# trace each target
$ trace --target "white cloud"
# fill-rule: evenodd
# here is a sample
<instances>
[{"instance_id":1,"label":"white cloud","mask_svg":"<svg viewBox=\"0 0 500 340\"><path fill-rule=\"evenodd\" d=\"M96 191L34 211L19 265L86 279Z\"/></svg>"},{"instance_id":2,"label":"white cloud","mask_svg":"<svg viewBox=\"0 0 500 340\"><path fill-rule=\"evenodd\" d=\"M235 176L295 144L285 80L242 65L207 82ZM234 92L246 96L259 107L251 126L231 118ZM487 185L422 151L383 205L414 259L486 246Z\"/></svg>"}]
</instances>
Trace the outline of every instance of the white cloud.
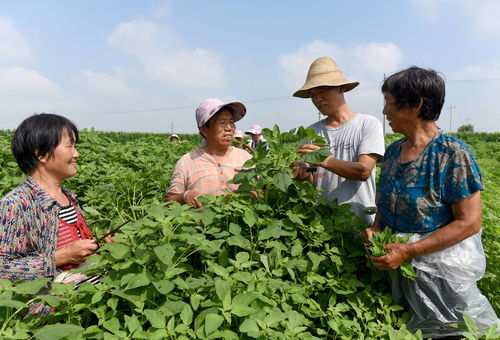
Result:
<instances>
[{"instance_id":1,"label":"white cloud","mask_svg":"<svg viewBox=\"0 0 500 340\"><path fill-rule=\"evenodd\" d=\"M136 20L120 24L108 38L108 42L130 54L138 57L142 64L146 76L153 79L157 79L172 85L191 88L204 88L221 87L224 83L224 72L221 61L222 57L215 53L204 49L190 49L183 46L175 33L167 28L152 22L141 20Z\"/></svg>"},{"instance_id":2,"label":"white cloud","mask_svg":"<svg viewBox=\"0 0 500 340\"><path fill-rule=\"evenodd\" d=\"M129 96L134 94L134 91L122 80L112 75L85 70L78 75L73 78L74 82L79 86L84 89L91 92L100 94L101 95L117 97L124 96Z\"/></svg>"},{"instance_id":3,"label":"white cloud","mask_svg":"<svg viewBox=\"0 0 500 340\"><path fill-rule=\"evenodd\" d=\"M8 18L0 18L0 63L16 63L27 58L31 55L31 50L29 45L24 38L21 33L16 30L12 21Z\"/></svg>"},{"instance_id":4,"label":"white cloud","mask_svg":"<svg viewBox=\"0 0 500 340\"><path fill-rule=\"evenodd\" d=\"M496 79L500 78L500 63L496 64L484 65L474 65L468 66L463 69L453 73L450 80L466 80L483 79L485 82L489 79Z\"/></svg>"},{"instance_id":5,"label":"white cloud","mask_svg":"<svg viewBox=\"0 0 500 340\"><path fill-rule=\"evenodd\" d=\"M23 99L24 100L29 100L35 98L44 98L48 99L59 98L62 94L62 92L58 85L36 72L22 67L7 68L9 69L0 70L0 92L8 96L15 96Z\"/></svg>"}]
</instances>

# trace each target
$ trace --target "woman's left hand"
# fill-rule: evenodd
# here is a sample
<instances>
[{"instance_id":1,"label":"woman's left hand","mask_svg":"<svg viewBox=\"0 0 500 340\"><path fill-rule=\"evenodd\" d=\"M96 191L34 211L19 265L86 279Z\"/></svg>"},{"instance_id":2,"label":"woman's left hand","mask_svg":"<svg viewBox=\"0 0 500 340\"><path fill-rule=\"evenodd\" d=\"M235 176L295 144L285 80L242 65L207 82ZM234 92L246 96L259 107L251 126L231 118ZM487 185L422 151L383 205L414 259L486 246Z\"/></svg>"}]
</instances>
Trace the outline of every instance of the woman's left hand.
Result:
<instances>
[{"instance_id":1,"label":"woman's left hand","mask_svg":"<svg viewBox=\"0 0 500 340\"><path fill-rule=\"evenodd\" d=\"M371 256L371 260L374 266L381 270L394 270L398 268L403 263L410 258L411 258L408 244L392 243L394 244L385 244L385 248L389 251L386 255L377 257Z\"/></svg>"}]
</instances>

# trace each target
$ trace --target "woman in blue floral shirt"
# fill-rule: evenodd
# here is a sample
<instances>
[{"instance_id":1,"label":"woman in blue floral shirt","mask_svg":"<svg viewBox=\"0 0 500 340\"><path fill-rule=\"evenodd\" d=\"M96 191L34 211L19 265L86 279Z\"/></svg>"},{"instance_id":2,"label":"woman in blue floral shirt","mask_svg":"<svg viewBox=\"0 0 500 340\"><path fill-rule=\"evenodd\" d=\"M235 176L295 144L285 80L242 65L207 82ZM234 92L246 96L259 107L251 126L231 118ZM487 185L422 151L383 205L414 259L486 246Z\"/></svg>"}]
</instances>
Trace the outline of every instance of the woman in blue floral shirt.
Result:
<instances>
[{"instance_id":1,"label":"woman in blue floral shirt","mask_svg":"<svg viewBox=\"0 0 500 340\"><path fill-rule=\"evenodd\" d=\"M377 192L377 213L374 224L363 233L364 241L368 243L373 232L388 227L395 233L414 233L408 244L386 244L387 255L379 257L371 257L373 264L381 270L397 269L404 261L410 260L417 274L417 281L399 278L393 282L393 292L401 292L406 301L394 301L400 304L407 304L412 315L407 326L413 330L421 329L425 337L440 338L459 335L460 331L449 326L463 321L462 313L468 314L483 330L499 321L490 304L477 288L476 282L485 272L485 258L481 241L481 217L482 213L480 191L484 189L480 172L473 154L467 145L455 137L443 133L437 126L436 122L439 117L445 98L445 81L433 70L410 67L391 76L385 80L382 87L385 103L383 112L394 132L403 134L405 137L389 146L384 155Z\"/></svg>"},{"instance_id":2,"label":"woman in blue floral shirt","mask_svg":"<svg viewBox=\"0 0 500 340\"><path fill-rule=\"evenodd\" d=\"M77 267L85 261L87 257L95 253L98 247L83 217L76 197L61 186L64 180L73 176L77 173L76 163L79 156L76 146L78 139L78 130L72 122L61 116L53 114L35 114L22 122L15 132L12 143L12 151L21 170L29 175L25 182L13 190L0 200L0 278L12 280L30 280L43 277L54 277L63 271Z\"/></svg>"}]
</instances>

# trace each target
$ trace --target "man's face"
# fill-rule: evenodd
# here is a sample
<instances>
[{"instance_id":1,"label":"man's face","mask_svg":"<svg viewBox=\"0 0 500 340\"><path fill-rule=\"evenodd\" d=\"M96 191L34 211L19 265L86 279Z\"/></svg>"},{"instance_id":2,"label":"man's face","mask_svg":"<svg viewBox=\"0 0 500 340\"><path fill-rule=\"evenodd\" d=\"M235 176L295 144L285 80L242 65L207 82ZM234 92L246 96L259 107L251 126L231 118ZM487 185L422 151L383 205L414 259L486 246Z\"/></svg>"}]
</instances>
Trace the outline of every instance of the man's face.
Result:
<instances>
[{"instance_id":1,"label":"man's face","mask_svg":"<svg viewBox=\"0 0 500 340\"><path fill-rule=\"evenodd\" d=\"M344 103L343 92L343 86L320 86L310 90L311 100L318 110L320 112L324 115L328 115L336 112L339 107Z\"/></svg>"},{"instance_id":2,"label":"man's face","mask_svg":"<svg viewBox=\"0 0 500 340\"><path fill-rule=\"evenodd\" d=\"M222 146L230 146L232 142L236 126L234 120L232 113L228 109L224 109L218 113L211 118L209 122L208 126L204 126L199 129L205 137L208 143L215 145Z\"/></svg>"},{"instance_id":3,"label":"man's face","mask_svg":"<svg viewBox=\"0 0 500 340\"><path fill-rule=\"evenodd\" d=\"M260 141L259 140L261 135L259 134L255 134L251 133L250 135L252 140L256 142Z\"/></svg>"}]
</instances>

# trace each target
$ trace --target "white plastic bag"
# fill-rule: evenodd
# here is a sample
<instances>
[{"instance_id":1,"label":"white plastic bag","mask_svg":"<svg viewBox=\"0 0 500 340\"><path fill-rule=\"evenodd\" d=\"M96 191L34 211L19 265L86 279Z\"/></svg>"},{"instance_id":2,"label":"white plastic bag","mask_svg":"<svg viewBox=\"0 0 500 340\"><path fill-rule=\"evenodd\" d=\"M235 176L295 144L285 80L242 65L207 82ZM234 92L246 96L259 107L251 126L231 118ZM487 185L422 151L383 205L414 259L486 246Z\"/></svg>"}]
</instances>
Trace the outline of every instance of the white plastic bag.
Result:
<instances>
[{"instance_id":1,"label":"white plastic bag","mask_svg":"<svg viewBox=\"0 0 500 340\"><path fill-rule=\"evenodd\" d=\"M500 322L489 302L481 293L477 287L477 281L484 275L486 263L480 232L449 248L411 260L411 263L415 270L417 279L414 281L400 277L393 280L393 295L396 299L395 303L399 303L398 298L399 289L409 305L411 312L411 317L407 324L408 328L413 331L422 330L423 336L435 338L460 334L464 331L450 326L454 323L464 323L462 314L466 314L474 320L482 332L486 332L489 327L496 323L500 330ZM415 242L430 235L430 232L425 234L414 234L408 242Z\"/></svg>"}]
</instances>

